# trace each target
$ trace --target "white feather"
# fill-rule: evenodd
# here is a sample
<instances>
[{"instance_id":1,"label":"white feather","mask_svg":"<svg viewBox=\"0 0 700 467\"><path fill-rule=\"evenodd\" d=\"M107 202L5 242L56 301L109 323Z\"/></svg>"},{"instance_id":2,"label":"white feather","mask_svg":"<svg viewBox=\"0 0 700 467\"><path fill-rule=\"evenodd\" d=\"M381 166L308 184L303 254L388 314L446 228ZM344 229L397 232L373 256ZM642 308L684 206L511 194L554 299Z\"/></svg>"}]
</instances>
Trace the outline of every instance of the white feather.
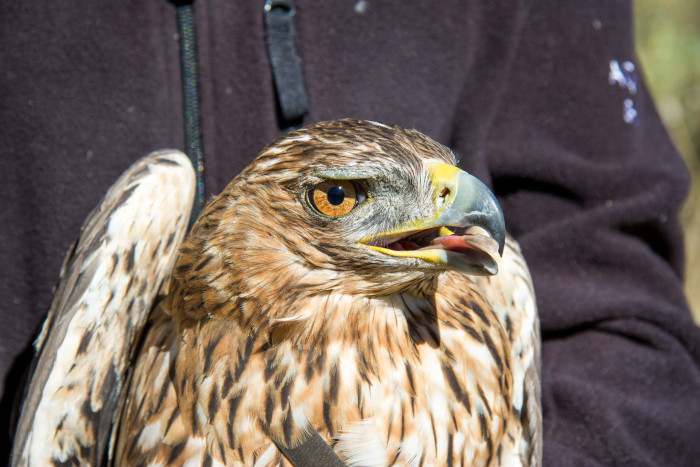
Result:
<instances>
[{"instance_id":1,"label":"white feather","mask_svg":"<svg viewBox=\"0 0 700 467\"><path fill-rule=\"evenodd\" d=\"M336 451L343 457L349 466L361 466L366 467L387 465L388 461L386 454L386 447L381 443L379 434L375 430L371 420L365 419L351 424L338 435L338 441L335 447Z\"/></svg>"}]
</instances>

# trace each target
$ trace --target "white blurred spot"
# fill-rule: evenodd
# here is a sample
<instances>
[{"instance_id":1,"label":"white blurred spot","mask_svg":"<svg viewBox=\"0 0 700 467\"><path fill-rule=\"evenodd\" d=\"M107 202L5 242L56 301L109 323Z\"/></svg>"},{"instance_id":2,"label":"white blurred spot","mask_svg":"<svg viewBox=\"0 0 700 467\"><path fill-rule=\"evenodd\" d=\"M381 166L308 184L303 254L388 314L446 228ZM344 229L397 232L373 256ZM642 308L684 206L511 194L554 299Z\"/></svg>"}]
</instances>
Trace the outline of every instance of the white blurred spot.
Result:
<instances>
[{"instance_id":1,"label":"white blurred spot","mask_svg":"<svg viewBox=\"0 0 700 467\"><path fill-rule=\"evenodd\" d=\"M631 98L627 98L624 102L623 118L626 123L631 124L635 121L638 115L637 111L634 107L634 103Z\"/></svg>"},{"instance_id":2,"label":"white blurred spot","mask_svg":"<svg viewBox=\"0 0 700 467\"><path fill-rule=\"evenodd\" d=\"M610 66L609 77L609 83L612 85L617 84L622 88L626 88L632 95L636 94L637 90L635 67L634 63L627 61L623 62L622 68L617 60L611 60L609 66Z\"/></svg>"},{"instance_id":3,"label":"white blurred spot","mask_svg":"<svg viewBox=\"0 0 700 467\"><path fill-rule=\"evenodd\" d=\"M364 14L367 11L369 4L366 0L359 0L355 5L355 9L356 13L360 14Z\"/></svg>"},{"instance_id":4,"label":"white blurred spot","mask_svg":"<svg viewBox=\"0 0 700 467\"><path fill-rule=\"evenodd\" d=\"M634 63L630 61L625 61L621 64L616 60L610 60L609 65L609 85L617 85L622 89L626 89L631 97L637 94L637 80L636 67ZM631 124L635 123L639 115L638 111L634 107L634 102L632 98L628 97L623 102L623 119L626 123Z\"/></svg>"}]
</instances>

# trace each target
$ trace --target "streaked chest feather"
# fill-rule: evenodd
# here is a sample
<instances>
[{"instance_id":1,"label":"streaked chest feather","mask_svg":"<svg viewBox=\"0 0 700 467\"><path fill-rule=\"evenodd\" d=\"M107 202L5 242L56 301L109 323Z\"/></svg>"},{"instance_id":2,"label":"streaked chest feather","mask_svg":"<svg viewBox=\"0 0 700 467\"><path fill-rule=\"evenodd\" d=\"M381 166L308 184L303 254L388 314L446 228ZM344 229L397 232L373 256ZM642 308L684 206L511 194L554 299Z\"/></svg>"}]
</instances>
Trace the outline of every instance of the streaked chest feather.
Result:
<instances>
[{"instance_id":1,"label":"streaked chest feather","mask_svg":"<svg viewBox=\"0 0 700 467\"><path fill-rule=\"evenodd\" d=\"M201 323L180 341L175 384L183 417L194 433L206 438L212 457L226 464L237 460L249 465L266 457L266 447L272 447L270 437L292 445L299 443L311 424L350 465L434 465L449 460L456 465L487 465L501 456L503 438L516 421L512 419L513 380L510 343L504 326L483 297L466 287L455 301L439 292L427 300L404 294L372 299L343 296L320 296L309 300L304 322L279 323L282 335L276 343L274 330L266 342L243 335L239 327L228 322L210 320ZM304 326L303 340L282 339L292 331L284 326ZM269 462L260 465L277 465L283 459L270 455Z\"/></svg>"}]
</instances>

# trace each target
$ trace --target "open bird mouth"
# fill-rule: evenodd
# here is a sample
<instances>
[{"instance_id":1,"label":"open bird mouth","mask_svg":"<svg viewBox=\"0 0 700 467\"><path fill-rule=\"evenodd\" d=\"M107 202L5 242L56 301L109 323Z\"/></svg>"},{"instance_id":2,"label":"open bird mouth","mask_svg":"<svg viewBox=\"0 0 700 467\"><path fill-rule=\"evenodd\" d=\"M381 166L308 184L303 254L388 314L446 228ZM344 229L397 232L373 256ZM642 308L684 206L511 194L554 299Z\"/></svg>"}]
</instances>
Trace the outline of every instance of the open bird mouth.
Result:
<instances>
[{"instance_id":1,"label":"open bird mouth","mask_svg":"<svg viewBox=\"0 0 700 467\"><path fill-rule=\"evenodd\" d=\"M445 227L436 227L427 229L410 231L372 238L362 242L366 246L374 250L391 256L416 258L432 263L445 265L447 269L452 269L476 275L492 275L498 272L499 243L477 227L449 229Z\"/></svg>"},{"instance_id":2,"label":"open bird mouth","mask_svg":"<svg viewBox=\"0 0 700 467\"><path fill-rule=\"evenodd\" d=\"M384 232L362 239L360 244L383 254L398 257L414 258L447 270L455 270L475 275L492 275L498 272L498 258L503 252L505 241L505 224L502 211L493 193L479 180L456 167L432 160L428 165L433 210L423 218L413 220Z\"/></svg>"}]
</instances>

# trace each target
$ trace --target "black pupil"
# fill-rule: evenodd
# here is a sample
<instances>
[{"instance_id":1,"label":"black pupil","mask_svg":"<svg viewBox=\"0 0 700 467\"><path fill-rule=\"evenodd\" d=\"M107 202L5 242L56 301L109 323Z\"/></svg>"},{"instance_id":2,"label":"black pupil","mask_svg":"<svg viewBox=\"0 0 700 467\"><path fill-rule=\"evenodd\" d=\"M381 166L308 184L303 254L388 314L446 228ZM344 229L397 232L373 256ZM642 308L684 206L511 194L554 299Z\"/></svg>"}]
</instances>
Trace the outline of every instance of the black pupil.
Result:
<instances>
[{"instance_id":1,"label":"black pupil","mask_svg":"<svg viewBox=\"0 0 700 467\"><path fill-rule=\"evenodd\" d=\"M344 200L345 196L345 192L342 186L333 186L328 190L327 194L328 202L335 206L340 205Z\"/></svg>"}]
</instances>

